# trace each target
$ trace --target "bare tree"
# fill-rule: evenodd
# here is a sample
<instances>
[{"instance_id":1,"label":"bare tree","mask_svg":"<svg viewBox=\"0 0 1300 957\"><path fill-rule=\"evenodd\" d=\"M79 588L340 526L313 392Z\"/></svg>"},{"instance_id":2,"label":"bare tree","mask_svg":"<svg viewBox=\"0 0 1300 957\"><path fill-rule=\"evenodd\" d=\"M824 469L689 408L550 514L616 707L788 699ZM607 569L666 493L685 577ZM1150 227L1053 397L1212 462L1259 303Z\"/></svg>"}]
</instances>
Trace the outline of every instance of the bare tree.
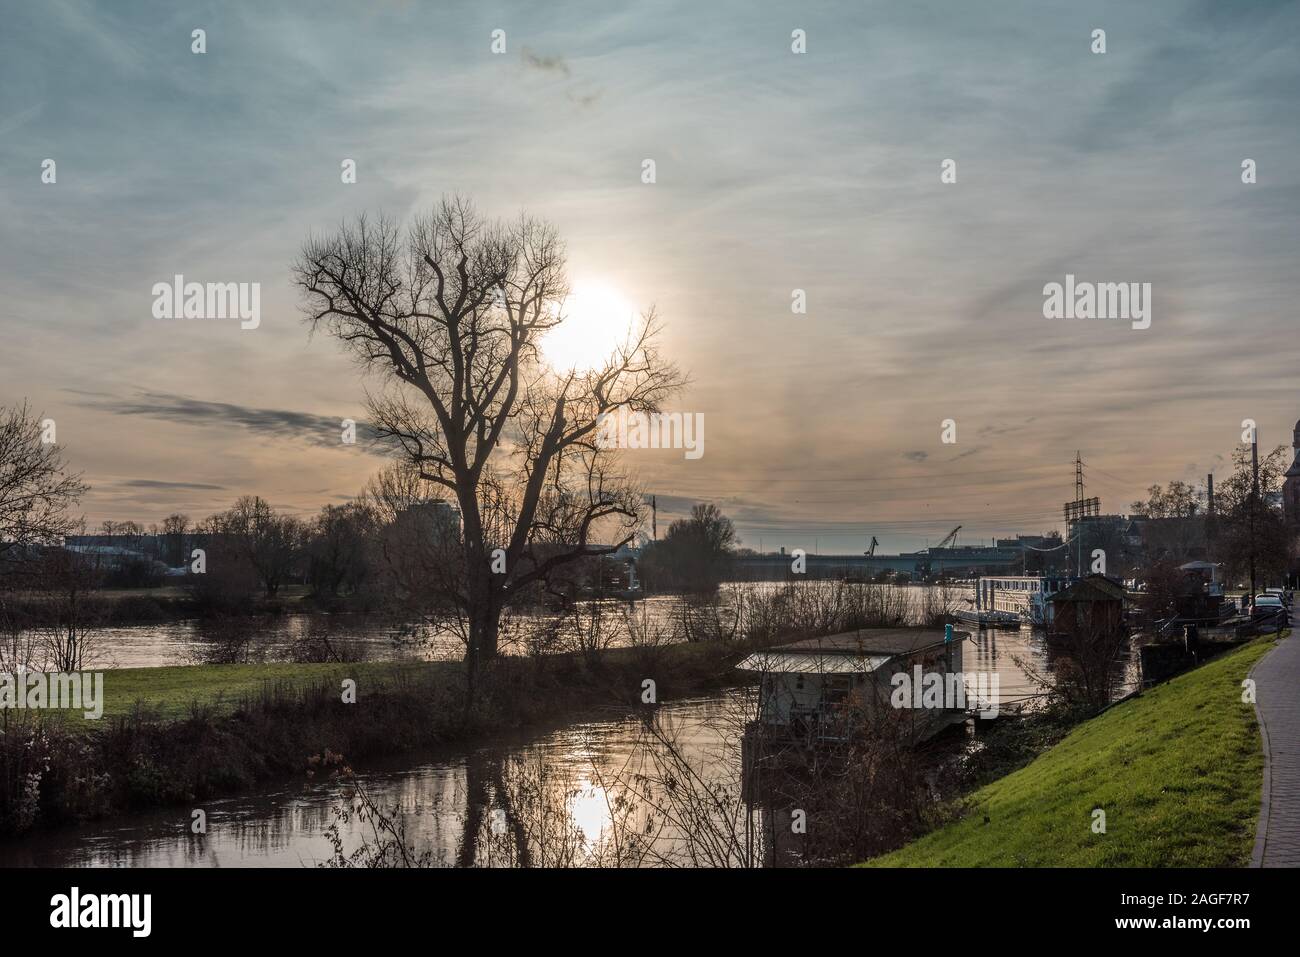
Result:
<instances>
[{"instance_id":1,"label":"bare tree","mask_svg":"<svg viewBox=\"0 0 1300 957\"><path fill-rule=\"evenodd\" d=\"M1172 480L1165 488L1156 483L1148 487L1148 499L1134 501L1131 506L1133 512L1155 518L1179 518L1195 516L1202 508L1202 493L1196 489L1179 480Z\"/></svg>"},{"instance_id":2,"label":"bare tree","mask_svg":"<svg viewBox=\"0 0 1300 957\"><path fill-rule=\"evenodd\" d=\"M69 474L59 446L45 440L48 434L41 418L25 402L16 408L0 408L0 559L18 553L31 546L57 544L76 524L68 511L86 490L78 475Z\"/></svg>"},{"instance_id":3,"label":"bare tree","mask_svg":"<svg viewBox=\"0 0 1300 957\"><path fill-rule=\"evenodd\" d=\"M44 559L46 549L61 544L62 538L76 527L77 519L68 513L87 489L79 475L69 474L59 446L50 441L45 421L25 403L13 408L0 407L0 647L0 671L40 665L39 656L47 651L45 636L34 631L33 594L48 582Z\"/></svg>"},{"instance_id":4,"label":"bare tree","mask_svg":"<svg viewBox=\"0 0 1300 957\"><path fill-rule=\"evenodd\" d=\"M645 574L651 579L683 592L707 593L715 591L731 569L731 559L738 541L733 522L712 502L693 505L689 517L673 521L663 540L648 547L643 562Z\"/></svg>"},{"instance_id":5,"label":"bare tree","mask_svg":"<svg viewBox=\"0 0 1300 957\"><path fill-rule=\"evenodd\" d=\"M302 552L304 532L301 522L294 518L276 513L266 501L256 496L242 496L231 510L213 518L220 533L225 535L256 571L267 597L274 597L296 567Z\"/></svg>"},{"instance_id":6,"label":"bare tree","mask_svg":"<svg viewBox=\"0 0 1300 957\"><path fill-rule=\"evenodd\" d=\"M315 594L327 598L335 598L344 593L356 593L364 586L370 573L371 545L374 538L374 513L364 504L355 502L339 506L325 505L311 524L306 548L310 581Z\"/></svg>"},{"instance_id":7,"label":"bare tree","mask_svg":"<svg viewBox=\"0 0 1300 957\"><path fill-rule=\"evenodd\" d=\"M1233 450L1233 472L1218 484L1216 499L1216 559L1223 562L1230 580L1248 581L1251 558L1255 558L1260 578L1263 582L1284 582L1289 569L1292 536L1279 500L1287 464L1286 449L1280 445L1267 453L1260 452L1258 466L1258 495L1253 494L1254 486L1250 447L1242 444Z\"/></svg>"},{"instance_id":8,"label":"bare tree","mask_svg":"<svg viewBox=\"0 0 1300 957\"><path fill-rule=\"evenodd\" d=\"M1132 652L1133 645L1128 631L1112 612L1096 605L1084 605L1077 610L1057 611L1063 618L1046 636L1047 668L1015 654L1012 659L1043 692L1046 704L1074 717L1086 717L1101 711L1114 701L1125 681L1124 667ZM1071 620L1069 628L1063 627L1067 614Z\"/></svg>"},{"instance_id":9,"label":"bare tree","mask_svg":"<svg viewBox=\"0 0 1300 957\"><path fill-rule=\"evenodd\" d=\"M184 565L189 557L186 545L190 529L189 516L175 512L164 519L161 532L164 544L162 560L171 567L178 567Z\"/></svg>"},{"instance_id":10,"label":"bare tree","mask_svg":"<svg viewBox=\"0 0 1300 957\"><path fill-rule=\"evenodd\" d=\"M480 661L496 656L502 609L558 567L587 555L608 553L632 537L640 522L641 496L611 465L609 453L597 443L600 416L621 408L651 413L684 382L676 368L662 360L653 346L657 325L651 312L599 370L556 372L545 365L538 351L538 337L564 320L566 289L564 249L552 226L524 215L510 223L487 221L465 198L452 197L402 231L393 220L359 218L333 235L307 241L295 268L309 325L333 335L352 353L363 371L378 376L385 388L369 400L378 435L460 508L460 576L446 597L466 623L468 671L472 679Z\"/></svg>"},{"instance_id":11,"label":"bare tree","mask_svg":"<svg viewBox=\"0 0 1300 957\"><path fill-rule=\"evenodd\" d=\"M104 571L95 553L81 554L63 549L48 549L34 563L35 594L39 599L38 609L32 617L31 627L38 637L44 657L44 666L54 671L73 672L99 662L98 634L105 621L107 611L93 593L102 583Z\"/></svg>"}]
</instances>

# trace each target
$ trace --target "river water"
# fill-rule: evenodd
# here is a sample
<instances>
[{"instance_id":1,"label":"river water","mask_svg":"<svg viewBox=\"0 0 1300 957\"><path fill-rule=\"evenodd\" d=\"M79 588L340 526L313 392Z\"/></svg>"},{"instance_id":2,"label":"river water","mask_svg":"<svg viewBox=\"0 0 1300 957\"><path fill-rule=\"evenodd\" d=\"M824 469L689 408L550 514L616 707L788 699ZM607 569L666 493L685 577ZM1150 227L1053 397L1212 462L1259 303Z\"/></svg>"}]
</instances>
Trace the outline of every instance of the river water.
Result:
<instances>
[{"instance_id":1,"label":"river water","mask_svg":"<svg viewBox=\"0 0 1300 957\"><path fill-rule=\"evenodd\" d=\"M651 755L663 745L635 716L578 722L560 729L484 742L472 749L447 748L371 764L356 777L375 805L404 826L406 843L436 866L456 866L465 845L471 810L482 817L471 841L476 866L511 865L515 858L513 837L503 832L492 810L511 807L527 829L535 864L561 865L690 863L690 853L671 824L658 830L653 847L636 858L614 846L631 832L642 832L648 819L673 815L660 796L640 800L645 781L661 780L664 767ZM348 806L345 785L337 780L304 781L248 794L35 834L0 844L0 866L143 867L314 866L330 860L334 852L328 834L338 809ZM730 804L732 817L717 821L719 834L737 827L736 862L743 860L745 809L726 781L739 778L738 728L752 709L753 691L739 688L728 693L665 704L657 717L687 760ZM356 848L370 828L354 819L338 828L345 854ZM206 834L192 833L195 810L206 814Z\"/></svg>"},{"instance_id":2,"label":"river water","mask_svg":"<svg viewBox=\"0 0 1300 957\"><path fill-rule=\"evenodd\" d=\"M208 663L324 661L455 660L464 657L463 640L451 629L421 622L399 623L364 615L315 613L216 620L184 620L95 629L89 632L88 668L141 668ZM579 603L584 610L599 604L607 633L601 644L615 648L631 642L628 618L640 629L657 629L661 640L683 640L685 631L716 623L724 627L736 625L732 613L740 603L794 590L813 612L823 606L833 582L806 582L791 586L774 583L740 583L724 586L717 605L695 604L670 595L653 596L631 603L612 600ZM917 622L938 609L968 606L968 589L921 586L846 586L877 590L884 602ZM513 615L511 628L503 629L501 651L505 654L528 654L538 650L539 635L556 619L542 614ZM570 650L563 642L573 626L565 624L551 651ZM591 618L583 617L582 627L591 629Z\"/></svg>"},{"instance_id":3,"label":"river water","mask_svg":"<svg viewBox=\"0 0 1300 957\"><path fill-rule=\"evenodd\" d=\"M399 756L358 769L357 780L373 803L404 828L405 843L434 866L518 864L519 848L527 847L531 863L563 866L753 864L764 860L763 820L741 800L740 730L754 711L754 691L738 689L721 694L669 703L659 708L653 731L637 716L610 714L479 743ZM333 858L332 824L344 855L361 846L371 827L357 819L339 820L338 813L350 804L342 781L307 779L247 794L45 832L0 844L0 866L316 866ZM323 623L295 616L267 625L257 644L263 657L288 661L305 637L324 628L333 651L350 658L459 656L456 645L398 640L381 625L360 627L342 618ZM964 647L963 671L997 674L1001 706L1030 702L1039 690L1032 673L1051 671L1041 635L1027 629L977 632ZM183 622L119 630L105 637L116 665L150 666L203 660L212 640L197 623ZM679 807L664 781L693 775L716 806L701 817L698 807ZM692 830L708 832L704 841L684 837L679 822L690 818ZM195 811L206 815L206 833L193 833Z\"/></svg>"}]
</instances>

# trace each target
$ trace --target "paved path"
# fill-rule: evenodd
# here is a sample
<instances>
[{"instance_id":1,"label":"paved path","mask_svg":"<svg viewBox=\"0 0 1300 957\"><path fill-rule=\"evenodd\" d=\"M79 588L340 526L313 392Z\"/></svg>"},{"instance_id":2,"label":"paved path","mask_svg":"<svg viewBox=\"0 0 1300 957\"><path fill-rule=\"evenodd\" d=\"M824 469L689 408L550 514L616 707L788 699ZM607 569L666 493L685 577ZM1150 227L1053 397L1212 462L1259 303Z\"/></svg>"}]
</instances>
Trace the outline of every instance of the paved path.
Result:
<instances>
[{"instance_id":1,"label":"paved path","mask_svg":"<svg viewBox=\"0 0 1300 957\"><path fill-rule=\"evenodd\" d=\"M1265 761L1261 810L1252 862L1252 867L1300 867L1300 636L1293 611L1291 637L1286 638L1256 664L1251 673L1256 683L1256 709L1262 732Z\"/></svg>"}]
</instances>

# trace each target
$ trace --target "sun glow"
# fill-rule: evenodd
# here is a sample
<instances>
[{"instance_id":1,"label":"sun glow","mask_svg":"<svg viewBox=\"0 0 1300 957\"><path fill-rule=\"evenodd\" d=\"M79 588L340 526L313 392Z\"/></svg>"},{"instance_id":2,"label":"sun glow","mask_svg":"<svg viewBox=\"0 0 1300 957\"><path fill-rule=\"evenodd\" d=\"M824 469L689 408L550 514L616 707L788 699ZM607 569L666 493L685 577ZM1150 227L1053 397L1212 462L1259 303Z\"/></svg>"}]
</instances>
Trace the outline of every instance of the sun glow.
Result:
<instances>
[{"instance_id":1,"label":"sun glow","mask_svg":"<svg viewBox=\"0 0 1300 957\"><path fill-rule=\"evenodd\" d=\"M587 370L601 367L626 339L634 324L635 308L617 289L605 282L581 281L575 283L563 307L563 321L540 338L539 345L545 358L558 370Z\"/></svg>"}]
</instances>

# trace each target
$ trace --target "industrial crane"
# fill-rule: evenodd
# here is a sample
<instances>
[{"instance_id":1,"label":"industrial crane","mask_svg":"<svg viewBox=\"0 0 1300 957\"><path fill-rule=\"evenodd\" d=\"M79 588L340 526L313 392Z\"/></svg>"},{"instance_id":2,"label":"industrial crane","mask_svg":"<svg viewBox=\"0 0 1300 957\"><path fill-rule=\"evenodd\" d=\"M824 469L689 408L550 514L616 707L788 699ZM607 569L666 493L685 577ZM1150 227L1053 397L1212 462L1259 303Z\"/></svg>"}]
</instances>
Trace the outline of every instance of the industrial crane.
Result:
<instances>
[{"instance_id":1,"label":"industrial crane","mask_svg":"<svg viewBox=\"0 0 1300 957\"><path fill-rule=\"evenodd\" d=\"M943 559L935 554L940 550L954 543L957 535L963 526L959 525L953 529L941 540L937 544L926 549L925 554L929 556L933 555L939 563L941 572ZM924 578L929 578L931 571L929 557L917 561L917 572Z\"/></svg>"},{"instance_id":2,"label":"industrial crane","mask_svg":"<svg viewBox=\"0 0 1300 957\"><path fill-rule=\"evenodd\" d=\"M868 550L864 554L868 557L874 556L874 552L878 544L877 538L873 535Z\"/></svg>"},{"instance_id":3,"label":"industrial crane","mask_svg":"<svg viewBox=\"0 0 1300 957\"><path fill-rule=\"evenodd\" d=\"M958 532L961 530L962 526L958 525L935 546L934 549L941 549L954 543Z\"/></svg>"}]
</instances>

